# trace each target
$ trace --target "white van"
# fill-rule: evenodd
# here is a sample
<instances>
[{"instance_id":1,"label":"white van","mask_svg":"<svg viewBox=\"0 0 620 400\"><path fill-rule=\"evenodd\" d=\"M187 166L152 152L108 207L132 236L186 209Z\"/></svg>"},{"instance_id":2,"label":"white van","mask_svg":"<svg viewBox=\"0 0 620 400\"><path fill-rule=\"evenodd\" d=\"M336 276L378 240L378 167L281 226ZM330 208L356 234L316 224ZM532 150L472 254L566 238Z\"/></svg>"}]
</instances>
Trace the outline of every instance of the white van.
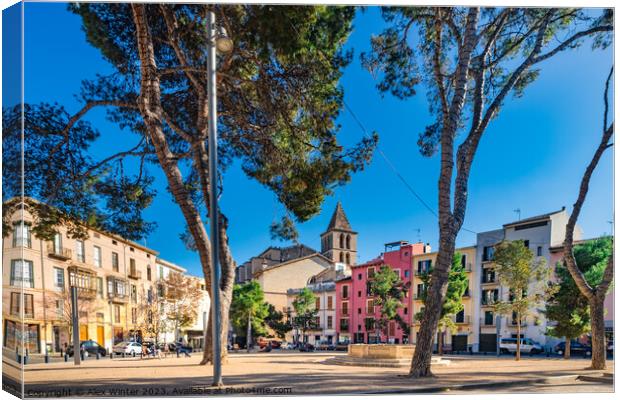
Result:
<instances>
[{"instance_id":1,"label":"white van","mask_svg":"<svg viewBox=\"0 0 620 400\"><path fill-rule=\"evenodd\" d=\"M528 338L521 338L520 341L521 341L520 346L521 353L532 354L538 354L543 352L543 347L538 343ZM517 347L517 338L502 338L500 341L500 353L516 353Z\"/></svg>"}]
</instances>

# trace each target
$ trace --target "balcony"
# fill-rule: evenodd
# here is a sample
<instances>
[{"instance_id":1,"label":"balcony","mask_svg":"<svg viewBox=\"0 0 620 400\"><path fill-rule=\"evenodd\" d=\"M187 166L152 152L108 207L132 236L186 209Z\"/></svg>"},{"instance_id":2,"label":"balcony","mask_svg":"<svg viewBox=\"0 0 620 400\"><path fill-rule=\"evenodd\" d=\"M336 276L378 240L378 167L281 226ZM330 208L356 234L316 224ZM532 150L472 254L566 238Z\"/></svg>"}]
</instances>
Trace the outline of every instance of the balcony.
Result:
<instances>
[{"instance_id":1,"label":"balcony","mask_svg":"<svg viewBox=\"0 0 620 400\"><path fill-rule=\"evenodd\" d=\"M498 301L498 299L487 299L483 298L481 302L481 305L487 307L493 307Z\"/></svg>"},{"instance_id":2,"label":"balcony","mask_svg":"<svg viewBox=\"0 0 620 400\"><path fill-rule=\"evenodd\" d=\"M340 332L349 332L349 327L348 323L341 323L340 326Z\"/></svg>"},{"instance_id":3,"label":"balcony","mask_svg":"<svg viewBox=\"0 0 620 400\"><path fill-rule=\"evenodd\" d=\"M466 315L459 319L457 319L456 316L454 316L452 317L452 321L457 324L460 325L469 325L470 323L471 317L468 315Z\"/></svg>"},{"instance_id":4,"label":"balcony","mask_svg":"<svg viewBox=\"0 0 620 400\"><path fill-rule=\"evenodd\" d=\"M429 271L427 270L414 270L414 275L417 276L421 276L429 273Z\"/></svg>"},{"instance_id":5,"label":"balcony","mask_svg":"<svg viewBox=\"0 0 620 400\"><path fill-rule=\"evenodd\" d=\"M414 294L414 299L417 300L422 300L425 294L423 293L418 292Z\"/></svg>"},{"instance_id":6,"label":"balcony","mask_svg":"<svg viewBox=\"0 0 620 400\"><path fill-rule=\"evenodd\" d=\"M67 268L69 275L69 287L78 287L78 295L80 298L93 299L97 296L97 283L96 274L91 270L74 265L72 265Z\"/></svg>"},{"instance_id":7,"label":"balcony","mask_svg":"<svg viewBox=\"0 0 620 400\"><path fill-rule=\"evenodd\" d=\"M135 268L130 268L128 275L129 278L137 280L141 279L142 275L141 271L139 271Z\"/></svg>"},{"instance_id":8,"label":"balcony","mask_svg":"<svg viewBox=\"0 0 620 400\"><path fill-rule=\"evenodd\" d=\"M128 291L128 282L124 279L116 278L118 277L108 276L107 278L108 298L111 302L124 304L128 302L129 298Z\"/></svg>"},{"instance_id":9,"label":"balcony","mask_svg":"<svg viewBox=\"0 0 620 400\"><path fill-rule=\"evenodd\" d=\"M340 315L343 316L349 316L349 311L350 313L349 309L341 309L340 311Z\"/></svg>"},{"instance_id":10,"label":"balcony","mask_svg":"<svg viewBox=\"0 0 620 400\"><path fill-rule=\"evenodd\" d=\"M465 272L472 272L472 263L466 263L465 268Z\"/></svg>"},{"instance_id":11,"label":"balcony","mask_svg":"<svg viewBox=\"0 0 620 400\"><path fill-rule=\"evenodd\" d=\"M375 313L375 308L373 307L367 307L366 310L366 314L370 315L374 315Z\"/></svg>"},{"instance_id":12,"label":"balcony","mask_svg":"<svg viewBox=\"0 0 620 400\"><path fill-rule=\"evenodd\" d=\"M70 260L72 257L72 253L71 249L60 247L55 246L53 243L48 243L47 249L48 251L48 256L54 258L65 261Z\"/></svg>"}]
</instances>

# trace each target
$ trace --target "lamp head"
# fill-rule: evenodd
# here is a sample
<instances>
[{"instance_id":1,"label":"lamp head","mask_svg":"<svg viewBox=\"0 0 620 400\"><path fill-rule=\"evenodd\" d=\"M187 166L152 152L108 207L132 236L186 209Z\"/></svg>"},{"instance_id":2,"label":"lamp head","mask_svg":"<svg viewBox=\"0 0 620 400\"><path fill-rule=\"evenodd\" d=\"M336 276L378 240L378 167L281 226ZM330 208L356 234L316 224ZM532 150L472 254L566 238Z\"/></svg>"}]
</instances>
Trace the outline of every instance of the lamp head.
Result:
<instances>
[{"instance_id":1,"label":"lamp head","mask_svg":"<svg viewBox=\"0 0 620 400\"><path fill-rule=\"evenodd\" d=\"M216 49L221 53L226 54L232 51L234 46L233 42L227 34L226 29L220 26L217 33L215 40Z\"/></svg>"}]
</instances>

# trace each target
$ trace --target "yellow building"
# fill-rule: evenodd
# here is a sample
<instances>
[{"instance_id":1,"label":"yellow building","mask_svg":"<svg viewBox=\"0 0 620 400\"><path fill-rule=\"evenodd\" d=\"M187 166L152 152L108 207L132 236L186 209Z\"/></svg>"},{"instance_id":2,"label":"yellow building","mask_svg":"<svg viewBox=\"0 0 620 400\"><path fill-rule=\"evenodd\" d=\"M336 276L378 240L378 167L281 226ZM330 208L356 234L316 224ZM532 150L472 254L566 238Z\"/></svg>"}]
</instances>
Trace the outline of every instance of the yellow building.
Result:
<instances>
[{"instance_id":1,"label":"yellow building","mask_svg":"<svg viewBox=\"0 0 620 400\"><path fill-rule=\"evenodd\" d=\"M473 314L474 316L474 303L472 299L472 290L475 286L474 284L478 278L475 271L474 265L476 257L476 246L465 247L455 250L462 255L462 263L465 267L469 278L469 286L462 299L464 307L462 311L453 318L456 325L456 332L444 332L444 348L456 351L466 351L472 345L475 336ZM413 256L412 263L412 269L413 273L411 291L411 316L412 314L411 337L414 344L417 340L417 333L419 332L420 322L414 317L423 307L421 296L425 289L421 276L425 272L434 266L436 262L437 252L432 252Z\"/></svg>"},{"instance_id":2,"label":"yellow building","mask_svg":"<svg viewBox=\"0 0 620 400\"><path fill-rule=\"evenodd\" d=\"M108 349L115 343L139 334L138 329L139 307L156 296L156 251L106 232L89 229L86 240L70 239L66 227L60 227L53 241L39 240L32 232L34 220L27 203L23 212L18 209L7 219L13 228L3 236L3 345L5 351L13 351L21 345L22 320L25 346L32 353L57 353L72 341L69 328L71 321L70 285L79 286L80 338L94 340Z\"/></svg>"}]
</instances>

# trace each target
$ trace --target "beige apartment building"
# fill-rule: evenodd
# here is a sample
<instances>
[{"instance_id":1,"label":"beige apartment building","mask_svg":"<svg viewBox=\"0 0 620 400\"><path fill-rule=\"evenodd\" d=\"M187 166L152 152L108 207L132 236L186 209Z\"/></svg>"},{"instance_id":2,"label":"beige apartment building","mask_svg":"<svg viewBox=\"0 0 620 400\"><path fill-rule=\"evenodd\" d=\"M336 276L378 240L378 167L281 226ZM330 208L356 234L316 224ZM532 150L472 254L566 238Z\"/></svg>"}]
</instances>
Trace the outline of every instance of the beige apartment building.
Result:
<instances>
[{"instance_id":1,"label":"beige apartment building","mask_svg":"<svg viewBox=\"0 0 620 400\"><path fill-rule=\"evenodd\" d=\"M139 322L141 304L154 301L156 294L156 251L106 232L88 229L88 239L80 240L69 238L66 227L60 227L53 241L40 240L32 234L33 216L26 205L25 211L16 210L9 220L13 229L3 237L3 345L5 351L12 351L21 346L22 331L20 321L23 321L23 338L26 348L32 353L57 353L72 341L70 334L71 314L70 285L79 287L79 298L80 340L92 339L108 349L117 342L140 335Z\"/></svg>"},{"instance_id":2,"label":"beige apartment building","mask_svg":"<svg viewBox=\"0 0 620 400\"><path fill-rule=\"evenodd\" d=\"M472 299L473 289L478 279L475 266L476 254L476 246L470 246L457 249L455 252L462 254L462 261L469 278L469 286L464 295L462 301L465 308L453 318L456 325L456 332L444 332L443 342L445 346L453 351L466 351L473 342L475 334L473 315L474 315L474 302ZM412 263L411 310L412 320L411 333L412 343L417 342L417 334L420 328L420 321L416 320L415 316L424 306L420 296L425 289L424 283L421 278L422 274L429 271L436 263L437 252L432 252L413 256Z\"/></svg>"}]
</instances>

